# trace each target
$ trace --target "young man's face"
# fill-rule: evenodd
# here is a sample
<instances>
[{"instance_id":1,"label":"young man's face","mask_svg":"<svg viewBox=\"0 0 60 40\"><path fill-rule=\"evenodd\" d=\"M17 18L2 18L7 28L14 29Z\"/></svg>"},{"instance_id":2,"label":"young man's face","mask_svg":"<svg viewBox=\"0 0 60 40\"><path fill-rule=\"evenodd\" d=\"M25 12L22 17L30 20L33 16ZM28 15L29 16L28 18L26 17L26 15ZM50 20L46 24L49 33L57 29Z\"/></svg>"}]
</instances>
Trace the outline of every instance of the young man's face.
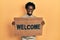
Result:
<instances>
[{"instance_id":1,"label":"young man's face","mask_svg":"<svg viewBox=\"0 0 60 40\"><path fill-rule=\"evenodd\" d=\"M27 11L27 13L30 17L32 15L34 8L33 10L33 6L28 6Z\"/></svg>"}]
</instances>

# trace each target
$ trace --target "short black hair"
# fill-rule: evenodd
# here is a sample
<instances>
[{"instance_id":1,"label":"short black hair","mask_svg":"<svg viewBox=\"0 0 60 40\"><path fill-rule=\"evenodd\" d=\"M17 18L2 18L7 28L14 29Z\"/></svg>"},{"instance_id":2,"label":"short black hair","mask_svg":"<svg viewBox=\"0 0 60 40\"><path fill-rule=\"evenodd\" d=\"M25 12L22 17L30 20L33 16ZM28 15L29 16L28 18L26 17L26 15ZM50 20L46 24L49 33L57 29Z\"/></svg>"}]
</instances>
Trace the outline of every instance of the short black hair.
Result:
<instances>
[{"instance_id":1,"label":"short black hair","mask_svg":"<svg viewBox=\"0 0 60 40\"><path fill-rule=\"evenodd\" d=\"M25 6L26 10L28 7L28 6L32 6L34 10L35 8L35 4L31 2L28 2Z\"/></svg>"}]
</instances>

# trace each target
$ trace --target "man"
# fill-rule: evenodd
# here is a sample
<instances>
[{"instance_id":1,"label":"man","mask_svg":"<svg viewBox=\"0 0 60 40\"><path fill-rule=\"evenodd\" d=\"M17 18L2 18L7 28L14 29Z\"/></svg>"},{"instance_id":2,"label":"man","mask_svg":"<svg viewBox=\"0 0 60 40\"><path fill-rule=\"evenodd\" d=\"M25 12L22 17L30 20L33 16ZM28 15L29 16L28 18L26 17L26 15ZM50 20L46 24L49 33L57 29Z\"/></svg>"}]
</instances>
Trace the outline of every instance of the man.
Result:
<instances>
[{"instance_id":1,"label":"man","mask_svg":"<svg viewBox=\"0 0 60 40\"><path fill-rule=\"evenodd\" d=\"M36 17L32 15L32 14L35 9L35 4L31 2L28 2L25 6L25 8L27 12L25 16L22 17L25 18ZM23 35L22 40L36 40L36 39L35 35L31 36L24 36Z\"/></svg>"}]
</instances>

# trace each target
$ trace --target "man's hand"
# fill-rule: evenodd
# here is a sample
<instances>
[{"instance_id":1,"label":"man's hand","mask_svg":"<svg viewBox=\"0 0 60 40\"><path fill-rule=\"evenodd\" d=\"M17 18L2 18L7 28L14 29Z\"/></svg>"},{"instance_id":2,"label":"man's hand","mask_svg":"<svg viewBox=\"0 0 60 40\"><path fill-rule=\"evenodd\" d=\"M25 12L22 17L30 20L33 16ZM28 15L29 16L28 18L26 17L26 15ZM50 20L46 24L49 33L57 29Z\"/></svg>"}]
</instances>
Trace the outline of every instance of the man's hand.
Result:
<instances>
[{"instance_id":1,"label":"man's hand","mask_svg":"<svg viewBox=\"0 0 60 40\"><path fill-rule=\"evenodd\" d=\"M12 25L15 25L15 22L13 20Z\"/></svg>"},{"instance_id":2,"label":"man's hand","mask_svg":"<svg viewBox=\"0 0 60 40\"><path fill-rule=\"evenodd\" d=\"M44 25L45 23L46 22L42 21L41 24Z\"/></svg>"}]
</instances>

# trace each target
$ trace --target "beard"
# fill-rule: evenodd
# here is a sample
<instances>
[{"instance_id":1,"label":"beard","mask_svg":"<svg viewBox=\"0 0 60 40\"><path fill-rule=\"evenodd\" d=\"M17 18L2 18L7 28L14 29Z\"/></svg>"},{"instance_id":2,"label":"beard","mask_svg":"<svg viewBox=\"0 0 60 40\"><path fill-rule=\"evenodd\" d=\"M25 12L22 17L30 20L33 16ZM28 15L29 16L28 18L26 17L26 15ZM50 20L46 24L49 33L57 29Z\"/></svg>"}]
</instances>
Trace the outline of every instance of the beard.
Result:
<instances>
[{"instance_id":1,"label":"beard","mask_svg":"<svg viewBox=\"0 0 60 40\"><path fill-rule=\"evenodd\" d=\"M31 16L32 14L33 13L29 14L31 13L27 13L28 16Z\"/></svg>"}]
</instances>

